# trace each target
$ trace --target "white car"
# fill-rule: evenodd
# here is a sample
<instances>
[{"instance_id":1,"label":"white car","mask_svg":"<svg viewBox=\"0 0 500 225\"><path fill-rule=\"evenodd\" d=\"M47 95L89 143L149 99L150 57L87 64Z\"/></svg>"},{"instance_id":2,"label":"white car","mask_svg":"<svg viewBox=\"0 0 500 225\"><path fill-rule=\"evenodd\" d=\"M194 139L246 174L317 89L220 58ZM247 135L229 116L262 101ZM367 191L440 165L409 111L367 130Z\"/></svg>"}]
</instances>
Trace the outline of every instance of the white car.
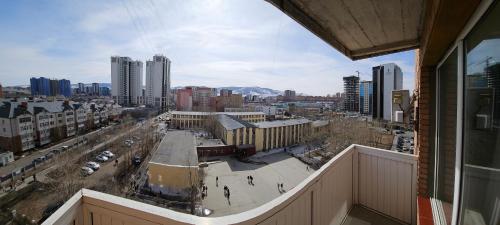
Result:
<instances>
[{"instance_id":1,"label":"white car","mask_svg":"<svg viewBox=\"0 0 500 225\"><path fill-rule=\"evenodd\" d=\"M84 165L89 168L90 168L95 171L99 169L100 167L101 166L97 163L92 161L88 162Z\"/></svg>"},{"instance_id":2,"label":"white car","mask_svg":"<svg viewBox=\"0 0 500 225\"><path fill-rule=\"evenodd\" d=\"M94 173L94 172L95 171L90 168L85 166L81 168L81 174L84 176L88 176Z\"/></svg>"},{"instance_id":3,"label":"white car","mask_svg":"<svg viewBox=\"0 0 500 225\"><path fill-rule=\"evenodd\" d=\"M105 162L109 160L109 158L103 155L98 155L96 158L96 160L101 162Z\"/></svg>"},{"instance_id":4,"label":"white car","mask_svg":"<svg viewBox=\"0 0 500 225\"><path fill-rule=\"evenodd\" d=\"M114 156L114 155L111 151L105 150L107 151L104 151L100 154L103 155L109 158L113 158Z\"/></svg>"}]
</instances>

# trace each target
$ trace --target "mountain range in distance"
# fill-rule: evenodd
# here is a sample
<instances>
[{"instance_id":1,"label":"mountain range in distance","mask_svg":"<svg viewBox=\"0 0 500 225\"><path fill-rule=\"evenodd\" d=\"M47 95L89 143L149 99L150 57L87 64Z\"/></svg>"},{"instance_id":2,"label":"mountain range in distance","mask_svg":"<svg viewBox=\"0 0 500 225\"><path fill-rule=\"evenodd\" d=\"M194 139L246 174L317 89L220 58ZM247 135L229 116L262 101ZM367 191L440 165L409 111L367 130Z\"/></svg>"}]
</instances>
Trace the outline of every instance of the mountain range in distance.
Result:
<instances>
[{"instance_id":1,"label":"mountain range in distance","mask_svg":"<svg viewBox=\"0 0 500 225\"><path fill-rule=\"evenodd\" d=\"M233 93L238 94L242 94L243 96L250 95L255 95L263 97L265 97L283 95L283 91L281 91L269 88L266 88L255 86L246 87L242 86L228 86L224 87L216 87L218 93L221 89L228 89L233 91ZM111 83L99 83L100 88L101 87L106 87L111 89ZM29 88L29 85L19 85L17 86L13 86L16 87ZM72 83L71 86L73 88L78 88L78 83ZM85 86L91 86L91 83L86 83ZM181 87L173 87L173 89L183 88Z\"/></svg>"},{"instance_id":2,"label":"mountain range in distance","mask_svg":"<svg viewBox=\"0 0 500 225\"><path fill-rule=\"evenodd\" d=\"M244 96L249 95L257 95L262 97L266 97L282 95L284 93L281 91L268 88L258 87L256 86L248 87L228 86L226 87L217 87L217 93L219 93L221 89L226 89L231 90L235 94L240 94ZM174 87L171 89L176 89L183 88L183 86L176 86L178 87Z\"/></svg>"}]
</instances>

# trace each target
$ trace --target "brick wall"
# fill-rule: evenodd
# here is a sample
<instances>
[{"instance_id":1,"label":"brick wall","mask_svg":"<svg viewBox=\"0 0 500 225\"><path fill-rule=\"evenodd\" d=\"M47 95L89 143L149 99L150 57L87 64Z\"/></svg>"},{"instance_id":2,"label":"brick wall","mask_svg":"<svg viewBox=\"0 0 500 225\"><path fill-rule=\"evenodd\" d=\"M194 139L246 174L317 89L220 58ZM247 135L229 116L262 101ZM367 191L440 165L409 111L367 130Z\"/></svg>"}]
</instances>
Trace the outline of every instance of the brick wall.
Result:
<instances>
[{"instance_id":1,"label":"brick wall","mask_svg":"<svg viewBox=\"0 0 500 225\"><path fill-rule=\"evenodd\" d=\"M417 49L416 54L416 77L415 88L417 96L417 100L415 106L415 120L417 123L415 127L415 139L416 153L419 157L418 162L418 193L419 195L428 197L431 191L429 187L431 184L434 160L434 154L433 150L434 144L434 125L433 127L435 104L434 100L435 92L435 67L424 67L418 66L420 63L419 51Z\"/></svg>"}]
</instances>

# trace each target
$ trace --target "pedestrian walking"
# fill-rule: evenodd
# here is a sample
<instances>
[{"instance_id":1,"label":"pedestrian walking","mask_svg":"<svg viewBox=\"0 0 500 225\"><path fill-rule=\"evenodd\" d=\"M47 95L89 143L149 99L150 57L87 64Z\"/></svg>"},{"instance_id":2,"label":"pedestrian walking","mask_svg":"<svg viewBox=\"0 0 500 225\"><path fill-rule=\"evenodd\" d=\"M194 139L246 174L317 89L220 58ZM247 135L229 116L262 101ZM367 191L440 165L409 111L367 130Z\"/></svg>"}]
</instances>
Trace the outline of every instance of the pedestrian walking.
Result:
<instances>
[{"instance_id":1,"label":"pedestrian walking","mask_svg":"<svg viewBox=\"0 0 500 225\"><path fill-rule=\"evenodd\" d=\"M281 193L280 185L281 184L277 183L277 187L279 192Z\"/></svg>"},{"instance_id":2,"label":"pedestrian walking","mask_svg":"<svg viewBox=\"0 0 500 225\"><path fill-rule=\"evenodd\" d=\"M283 187L283 183L281 183L281 187L282 191L284 191Z\"/></svg>"},{"instance_id":3,"label":"pedestrian walking","mask_svg":"<svg viewBox=\"0 0 500 225\"><path fill-rule=\"evenodd\" d=\"M250 184L254 185L253 180L253 176L250 176Z\"/></svg>"},{"instance_id":4,"label":"pedestrian walking","mask_svg":"<svg viewBox=\"0 0 500 225\"><path fill-rule=\"evenodd\" d=\"M216 176L216 187L218 187L218 176Z\"/></svg>"}]
</instances>

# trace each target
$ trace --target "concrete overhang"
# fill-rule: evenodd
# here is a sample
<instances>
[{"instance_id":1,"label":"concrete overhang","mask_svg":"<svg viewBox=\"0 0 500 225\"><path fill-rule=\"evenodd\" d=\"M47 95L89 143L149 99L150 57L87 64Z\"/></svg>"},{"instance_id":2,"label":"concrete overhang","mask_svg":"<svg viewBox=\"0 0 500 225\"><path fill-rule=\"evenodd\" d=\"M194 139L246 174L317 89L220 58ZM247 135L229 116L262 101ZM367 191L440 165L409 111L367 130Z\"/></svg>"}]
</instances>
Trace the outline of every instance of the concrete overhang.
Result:
<instances>
[{"instance_id":1,"label":"concrete overhang","mask_svg":"<svg viewBox=\"0 0 500 225\"><path fill-rule=\"evenodd\" d=\"M355 60L413 49L419 47L423 21L424 0L385 0L381 1L371 0L266 0L345 55L351 59Z\"/></svg>"}]
</instances>

